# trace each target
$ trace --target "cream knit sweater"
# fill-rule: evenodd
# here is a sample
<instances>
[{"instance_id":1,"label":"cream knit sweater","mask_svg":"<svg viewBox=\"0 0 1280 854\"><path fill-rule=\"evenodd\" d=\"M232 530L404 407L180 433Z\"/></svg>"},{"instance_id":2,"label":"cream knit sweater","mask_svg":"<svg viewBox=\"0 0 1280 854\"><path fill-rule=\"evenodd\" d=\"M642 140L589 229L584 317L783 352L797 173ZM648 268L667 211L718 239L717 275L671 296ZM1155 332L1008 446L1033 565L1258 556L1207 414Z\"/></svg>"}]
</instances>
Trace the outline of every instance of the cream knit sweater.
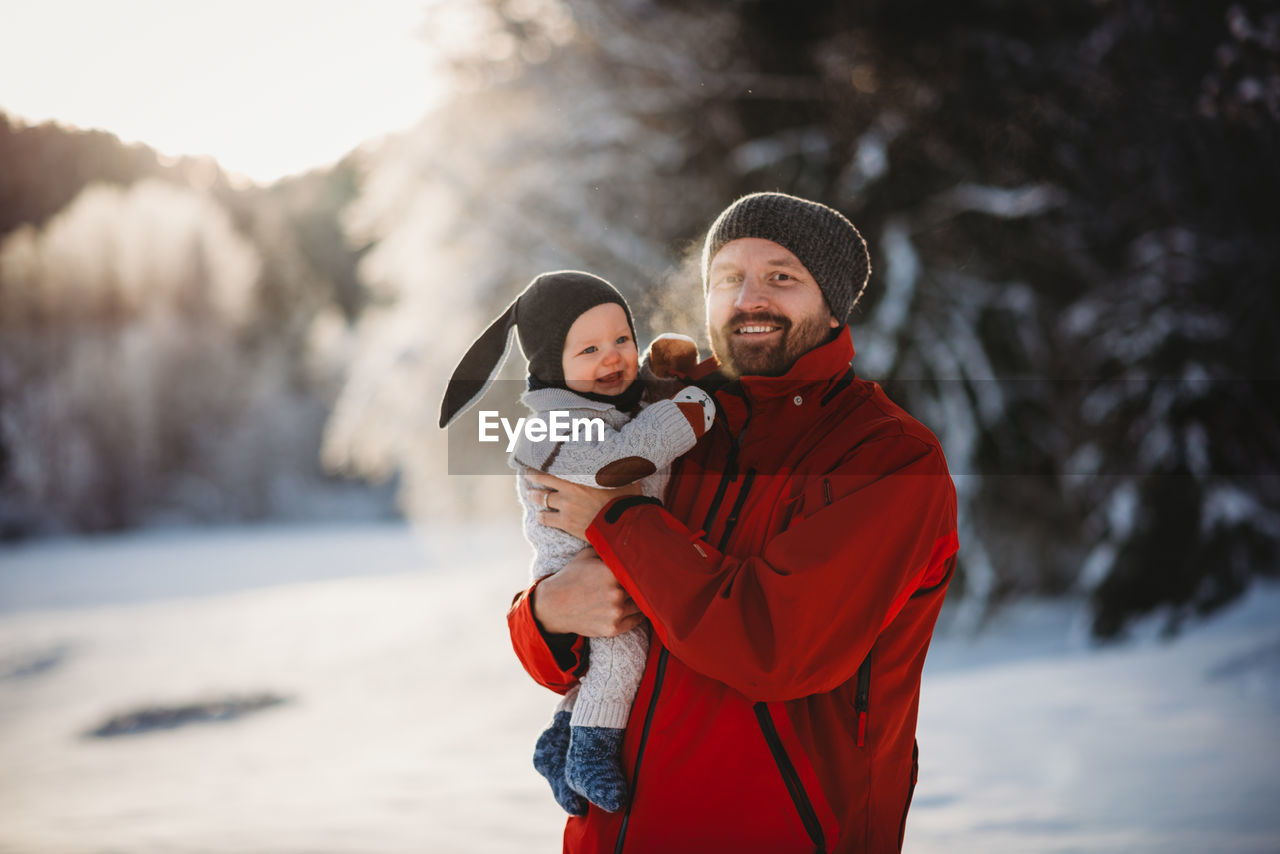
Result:
<instances>
[{"instance_id":1,"label":"cream knit sweater","mask_svg":"<svg viewBox=\"0 0 1280 854\"><path fill-rule=\"evenodd\" d=\"M526 498L523 471L531 467L579 484L597 486L596 476L605 466L634 456L651 462L657 471L639 481L644 495L661 498L665 492L671 462L694 446L698 437L680 409L671 400L660 400L644 407L634 418L610 405L588 399L564 389L547 388L526 392L521 401L547 421L552 411L567 411L570 418L600 418L605 424L603 439L555 442L549 439L533 443L522 433L508 462L518 471L517 490L523 506L524 534L535 550L531 573L534 580L557 571L587 544L581 539L538 522L539 509ZM648 649L648 624L613 638L594 638L589 641L589 667L577 692L566 696L560 710L573 709L571 725L624 728L642 675Z\"/></svg>"}]
</instances>

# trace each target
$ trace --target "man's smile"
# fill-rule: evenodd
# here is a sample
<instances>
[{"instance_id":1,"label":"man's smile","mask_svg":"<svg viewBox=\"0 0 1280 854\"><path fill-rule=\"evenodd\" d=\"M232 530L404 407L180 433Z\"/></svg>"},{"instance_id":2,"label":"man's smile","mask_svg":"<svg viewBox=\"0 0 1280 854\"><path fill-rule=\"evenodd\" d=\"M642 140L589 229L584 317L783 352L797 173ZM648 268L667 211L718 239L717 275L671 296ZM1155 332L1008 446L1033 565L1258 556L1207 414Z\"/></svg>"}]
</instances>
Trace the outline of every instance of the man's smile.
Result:
<instances>
[{"instance_id":1,"label":"man's smile","mask_svg":"<svg viewBox=\"0 0 1280 854\"><path fill-rule=\"evenodd\" d=\"M735 330L735 335L743 337L760 337L769 335L781 331L781 327L776 325L746 325Z\"/></svg>"},{"instance_id":2,"label":"man's smile","mask_svg":"<svg viewBox=\"0 0 1280 854\"><path fill-rule=\"evenodd\" d=\"M745 343L769 343L781 338L785 335L790 326L787 318L765 313L748 314L744 312L731 319L728 327L734 341Z\"/></svg>"}]
</instances>

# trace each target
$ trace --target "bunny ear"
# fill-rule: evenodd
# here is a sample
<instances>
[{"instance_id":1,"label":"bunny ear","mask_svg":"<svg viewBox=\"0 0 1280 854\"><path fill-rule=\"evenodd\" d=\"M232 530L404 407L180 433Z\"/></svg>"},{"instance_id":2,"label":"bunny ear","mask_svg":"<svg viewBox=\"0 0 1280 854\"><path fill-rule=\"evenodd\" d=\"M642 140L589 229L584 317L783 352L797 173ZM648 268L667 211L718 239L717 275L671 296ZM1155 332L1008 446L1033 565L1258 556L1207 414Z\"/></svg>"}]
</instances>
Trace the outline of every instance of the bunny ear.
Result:
<instances>
[{"instance_id":1,"label":"bunny ear","mask_svg":"<svg viewBox=\"0 0 1280 854\"><path fill-rule=\"evenodd\" d=\"M515 326L517 301L513 301L507 308L474 342L460 361L449 381L441 407L439 425L443 429L482 396L492 382L507 353L511 329Z\"/></svg>"}]
</instances>

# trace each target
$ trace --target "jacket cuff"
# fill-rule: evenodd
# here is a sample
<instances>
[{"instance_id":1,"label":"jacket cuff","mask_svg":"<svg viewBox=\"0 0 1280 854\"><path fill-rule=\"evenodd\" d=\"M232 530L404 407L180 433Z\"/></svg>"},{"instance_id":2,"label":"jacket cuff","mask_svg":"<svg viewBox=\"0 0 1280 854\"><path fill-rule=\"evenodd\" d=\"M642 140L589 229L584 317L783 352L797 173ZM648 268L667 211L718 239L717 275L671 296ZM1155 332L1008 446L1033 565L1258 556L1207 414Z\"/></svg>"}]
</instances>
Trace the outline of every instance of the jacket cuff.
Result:
<instances>
[{"instance_id":1,"label":"jacket cuff","mask_svg":"<svg viewBox=\"0 0 1280 854\"><path fill-rule=\"evenodd\" d=\"M616 524L623 512L632 507L643 505L652 505L663 506L661 500L655 497L640 495L626 495L614 499L604 506L588 528L588 532L598 526L601 521L610 524Z\"/></svg>"},{"instance_id":2,"label":"jacket cuff","mask_svg":"<svg viewBox=\"0 0 1280 854\"><path fill-rule=\"evenodd\" d=\"M633 524L646 524L647 511L635 509L656 506L660 517L671 519L658 499L646 496L629 495L616 498L604 507L586 530L586 539L613 573L616 579L633 599L642 612L650 618L653 629L662 643L669 646L665 631L659 620L654 619L654 612L648 600L615 550L615 543L626 542Z\"/></svg>"},{"instance_id":3,"label":"jacket cuff","mask_svg":"<svg viewBox=\"0 0 1280 854\"><path fill-rule=\"evenodd\" d=\"M537 586L543 579L515 596L507 617L513 647L522 665L532 678L540 684L562 694L574 685L585 668L586 662L584 639L577 635L547 633L538 622L532 607Z\"/></svg>"}]
</instances>

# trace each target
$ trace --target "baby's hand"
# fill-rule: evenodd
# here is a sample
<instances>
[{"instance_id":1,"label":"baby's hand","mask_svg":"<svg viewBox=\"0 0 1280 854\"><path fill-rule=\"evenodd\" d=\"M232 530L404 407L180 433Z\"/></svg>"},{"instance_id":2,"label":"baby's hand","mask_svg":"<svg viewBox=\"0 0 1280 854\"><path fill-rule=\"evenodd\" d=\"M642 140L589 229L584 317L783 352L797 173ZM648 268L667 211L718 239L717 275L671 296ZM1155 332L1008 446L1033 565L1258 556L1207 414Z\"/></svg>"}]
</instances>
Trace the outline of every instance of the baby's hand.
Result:
<instances>
[{"instance_id":1,"label":"baby's hand","mask_svg":"<svg viewBox=\"0 0 1280 854\"><path fill-rule=\"evenodd\" d=\"M650 369L659 378L690 375L698 363L698 350L696 342L690 337L674 333L665 333L652 340L646 356Z\"/></svg>"},{"instance_id":2,"label":"baby's hand","mask_svg":"<svg viewBox=\"0 0 1280 854\"><path fill-rule=\"evenodd\" d=\"M688 420L696 436L700 437L710 429L714 421L716 409L713 399L703 390L695 386L690 386L683 389L671 398Z\"/></svg>"}]
</instances>

